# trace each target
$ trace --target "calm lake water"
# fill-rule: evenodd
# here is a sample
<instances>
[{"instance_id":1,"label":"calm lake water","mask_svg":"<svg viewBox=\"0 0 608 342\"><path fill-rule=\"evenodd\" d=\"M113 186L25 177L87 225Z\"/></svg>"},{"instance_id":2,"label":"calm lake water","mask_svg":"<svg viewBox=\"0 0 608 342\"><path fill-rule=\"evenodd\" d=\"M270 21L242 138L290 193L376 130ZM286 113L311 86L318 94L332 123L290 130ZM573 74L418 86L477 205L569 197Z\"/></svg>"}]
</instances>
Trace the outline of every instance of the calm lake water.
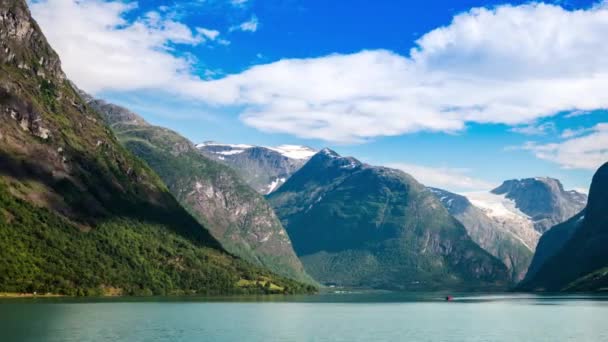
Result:
<instances>
[{"instance_id":1,"label":"calm lake water","mask_svg":"<svg viewBox=\"0 0 608 342\"><path fill-rule=\"evenodd\" d=\"M604 296L456 295L453 302L443 302L443 296L436 294L367 293L363 294L325 294L316 296L264 298L240 298L227 301L203 299L130 299L86 301L58 299L0 300L0 341L265 341L533 341L588 341L595 342L608 341L608 297Z\"/></svg>"}]
</instances>

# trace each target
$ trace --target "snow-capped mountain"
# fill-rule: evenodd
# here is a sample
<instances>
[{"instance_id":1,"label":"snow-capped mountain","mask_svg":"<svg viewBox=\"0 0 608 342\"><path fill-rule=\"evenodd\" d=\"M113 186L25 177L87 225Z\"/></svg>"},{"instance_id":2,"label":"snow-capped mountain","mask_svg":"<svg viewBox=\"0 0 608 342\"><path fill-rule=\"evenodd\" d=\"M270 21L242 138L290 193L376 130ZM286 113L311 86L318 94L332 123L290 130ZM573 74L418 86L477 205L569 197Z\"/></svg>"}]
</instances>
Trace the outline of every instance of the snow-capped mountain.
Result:
<instances>
[{"instance_id":1,"label":"snow-capped mountain","mask_svg":"<svg viewBox=\"0 0 608 342\"><path fill-rule=\"evenodd\" d=\"M491 191L493 194L502 196L506 199L513 201L517 210L531 219L534 225L534 229L542 234L555 225L563 222L580 212L585 206L587 202L587 195L578 192L573 190L568 191L564 190L563 186L559 180L546 177L531 178L505 181L502 185Z\"/></svg>"},{"instance_id":2,"label":"snow-capped mountain","mask_svg":"<svg viewBox=\"0 0 608 342\"><path fill-rule=\"evenodd\" d=\"M316 152L315 150L305 146L295 145L282 145L274 147L248 145L244 144L224 144L213 142L205 142L196 146L204 155L227 165L234 169L245 181L257 191L262 194L268 194L279 188L290 176L307 162Z\"/></svg>"},{"instance_id":3,"label":"snow-capped mountain","mask_svg":"<svg viewBox=\"0 0 608 342\"><path fill-rule=\"evenodd\" d=\"M463 224L472 240L488 252L501 260L510 271L513 281L520 281L525 276L533 255L533 247L538 240L538 233L533 230L531 223L521 217L514 211L509 210L513 208L510 203L503 204L499 199L493 198L483 200L484 207L474 204L470 198L443 190L434 188L428 188L435 195L448 210L450 214ZM519 236L531 235L527 239L523 239ZM479 194L480 198L488 194Z\"/></svg>"},{"instance_id":4,"label":"snow-capped mountain","mask_svg":"<svg viewBox=\"0 0 608 342\"><path fill-rule=\"evenodd\" d=\"M587 195L574 191L566 191L558 180L544 177L516 180L508 180L495 189L488 192L469 192L458 195L444 190L430 188L450 213L464 225L472 239L483 248L503 261L512 272L514 280L520 280L524 276L540 238L545 231L552 226L564 222L581 211L585 206L587 199Z\"/></svg>"},{"instance_id":5,"label":"snow-capped mountain","mask_svg":"<svg viewBox=\"0 0 608 342\"><path fill-rule=\"evenodd\" d=\"M508 180L498 187L488 192L471 192L462 194L475 206L480 209L495 222L504 229L519 237L531 250L535 250L537 244L540 237L546 230L555 225L564 222L581 211L585 207L587 200L587 195L573 190L566 191L559 180L546 177L538 177L515 180Z\"/></svg>"}]
</instances>

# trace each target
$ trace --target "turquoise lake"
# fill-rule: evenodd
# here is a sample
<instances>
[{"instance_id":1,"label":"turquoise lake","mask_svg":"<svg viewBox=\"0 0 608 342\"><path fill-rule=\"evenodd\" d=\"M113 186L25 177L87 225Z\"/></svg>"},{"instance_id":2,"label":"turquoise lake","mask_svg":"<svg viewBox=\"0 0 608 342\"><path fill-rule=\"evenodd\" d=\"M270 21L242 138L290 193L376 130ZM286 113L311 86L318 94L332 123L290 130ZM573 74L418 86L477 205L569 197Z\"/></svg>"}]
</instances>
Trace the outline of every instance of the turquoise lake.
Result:
<instances>
[{"instance_id":1,"label":"turquoise lake","mask_svg":"<svg viewBox=\"0 0 608 342\"><path fill-rule=\"evenodd\" d=\"M608 296L470 295L456 293L454 301L447 302L437 294L368 293L364 294L326 294L314 296L258 298L200 299L190 298L86 300L66 299L34 299L0 300L0 341L254 341L509 341L586 341L595 342L608 341Z\"/></svg>"}]
</instances>

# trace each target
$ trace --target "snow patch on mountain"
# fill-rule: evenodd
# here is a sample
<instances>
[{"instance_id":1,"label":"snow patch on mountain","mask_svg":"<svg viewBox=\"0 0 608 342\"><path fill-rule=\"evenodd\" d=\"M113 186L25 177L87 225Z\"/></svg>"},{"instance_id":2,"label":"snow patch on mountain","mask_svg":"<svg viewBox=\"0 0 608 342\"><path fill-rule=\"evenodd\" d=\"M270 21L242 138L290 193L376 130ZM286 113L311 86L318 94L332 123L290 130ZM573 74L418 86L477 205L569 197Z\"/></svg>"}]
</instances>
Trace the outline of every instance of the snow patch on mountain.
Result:
<instances>
[{"instance_id":1,"label":"snow patch on mountain","mask_svg":"<svg viewBox=\"0 0 608 342\"><path fill-rule=\"evenodd\" d=\"M208 146L213 146L230 148L237 149L246 149L254 147L253 145L243 144L225 144L213 142L205 142L203 143L195 145L197 146L195 147L200 148Z\"/></svg>"},{"instance_id":2,"label":"snow patch on mountain","mask_svg":"<svg viewBox=\"0 0 608 342\"><path fill-rule=\"evenodd\" d=\"M313 156L317 152L315 150L305 146L295 145L282 145L274 147L264 147L279 153L288 158L294 159L298 159L302 160L308 159Z\"/></svg>"},{"instance_id":3,"label":"snow patch on mountain","mask_svg":"<svg viewBox=\"0 0 608 342\"><path fill-rule=\"evenodd\" d=\"M480 209L502 229L510 233L522 242L525 246L534 251L537 245L541 235L534 227L534 222L531 217L520 211L517 207L515 202L504 195L499 195L488 192L470 192L466 193L462 193L472 204Z\"/></svg>"},{"instance_id":4,"label":"snow patch on mountain","mask_svg":"<svg viewBox=\"0 0 608 342\"><path fill-rule=\"evenodd\" d=\"M266 194L269 194L276 190L276 189L286 181L286 178L277 178L268 185L268 190Z\"/></svg>"},{"instance_id":5,"label":"snow patch on mountain","mask_svg":"<svg viewBox=\"0 0 608 342\"><path fill-rule=\"evenodd\" d=\"M306 160L316 154L316 151L310 147L298 145L289 145L280 145L275 147L267 146L259 146L260 147L277 152L286 157L291 159ZM244 144L225 144L214 142L204 142L196 145L197 148L214 147L224 149L221 151L214 151L215 154L228 155L232 155L241 153L247 150L258 146Z\"/></svg>"},{"instance_id":6,"label":"snow patch on mountain","mask_svg":"<svg viewBox=\"0 0 608 342\"><path fill-rule=\"evenodd\" d=\"M233 155L242 153L246 150L240 149L233 149L235 150L221 151L215 152L213 153L224 155Z\"/></svg>"},{"instance_id":7,"label":"snow patch on mountain","mask_svg":"<svg viewBox=\"0 0 608 342\"><path fill-rule=\"evenodd\" d=\"M515 201L509 199L504 195L499 195L488 192L470 192L462 194L473 204L486 212L487 215L491 217L519 217L527 219L530 219L529 216L520 211L517 207Z\"/></svg>"}]
</instances>

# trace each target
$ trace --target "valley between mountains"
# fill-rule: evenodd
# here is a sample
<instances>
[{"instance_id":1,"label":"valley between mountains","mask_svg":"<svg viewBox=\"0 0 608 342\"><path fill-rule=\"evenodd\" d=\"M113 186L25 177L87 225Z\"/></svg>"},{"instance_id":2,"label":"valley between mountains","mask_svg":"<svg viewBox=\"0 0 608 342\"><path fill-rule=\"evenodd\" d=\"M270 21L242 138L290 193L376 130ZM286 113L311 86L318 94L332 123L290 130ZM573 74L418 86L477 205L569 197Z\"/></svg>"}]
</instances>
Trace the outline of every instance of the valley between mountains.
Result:
<instances>
[{"instance_id":1,"label":"valley between mountains","mask_svg":"<svg viewBox=\"0 0 608 342\"><path fill-rule=\"evenodd\" d=\"M457 193L425 186L404 171L369 164L326 148L319 150L297 145L263 146L206 142L196 144L174 131L151 124L128 109L94 97L78 89L64 74L59 57L46 40L23 0L0 0L0 272L0 292L72 295L155 295L313 293L321 286L427 291L438 290L607 291L608 283L608 163L596 172L588 195L564 188L559 180L545 177L506 180L487 192Z\"/></svg>"}]
</instances>

